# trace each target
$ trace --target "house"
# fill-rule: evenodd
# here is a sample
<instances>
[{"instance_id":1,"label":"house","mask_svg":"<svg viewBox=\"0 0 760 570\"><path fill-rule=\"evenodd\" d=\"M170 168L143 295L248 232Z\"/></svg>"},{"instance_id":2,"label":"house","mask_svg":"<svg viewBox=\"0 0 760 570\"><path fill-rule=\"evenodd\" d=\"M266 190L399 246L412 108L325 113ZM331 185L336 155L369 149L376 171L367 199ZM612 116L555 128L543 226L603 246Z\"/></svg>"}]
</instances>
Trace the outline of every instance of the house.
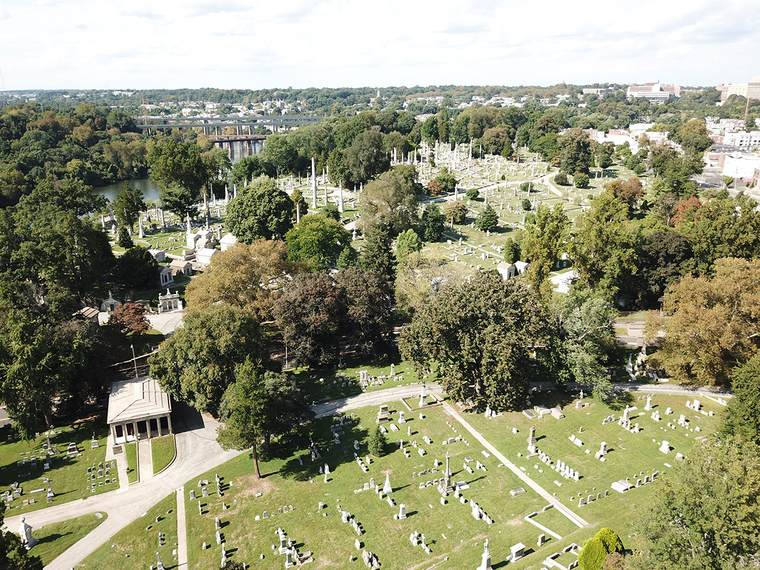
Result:
<instances>
[{"instance_id":1,"label":"house","mask_svg":"<svg viewBox=\"0 0 760 570\"><path fill-rule=\"evenodd\" d=\"M149 439L172 433L171 412L171 401L167 393L162 390L155 379L148 377L112 382L108 403L107 423L111 434L111 440L114 446L136 441L140 439Z\"/></svg>"}]
</instances>

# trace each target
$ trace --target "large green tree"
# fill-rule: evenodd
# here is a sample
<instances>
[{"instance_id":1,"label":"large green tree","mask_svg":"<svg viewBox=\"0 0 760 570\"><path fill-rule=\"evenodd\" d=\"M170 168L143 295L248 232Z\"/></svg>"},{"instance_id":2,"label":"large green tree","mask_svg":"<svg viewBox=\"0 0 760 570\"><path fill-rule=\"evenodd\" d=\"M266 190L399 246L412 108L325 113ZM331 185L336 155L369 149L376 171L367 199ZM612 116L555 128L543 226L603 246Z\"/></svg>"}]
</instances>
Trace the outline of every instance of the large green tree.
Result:
<instances>
[{"instance_id":1,"label":"large green tree","mask_svg":"<svg viewBox=\"0 0 760 570\"><path fill-rule=\"evenodd\" d=\"M527 273L527 277L533 288L547 298L551 295L551 288L548 278L564 247L570 222L560 203L551 209L541 204L537 209L533 223L527 225L521 244L521 251L530 265Z\"/></svg>"},{"instance_id":2,"label":"large green tree","mask_svg":"<svg viewBox=\"0 0 760 570\"><path fill-rule=\"evenodd\" d=\"M386 345L392 332L393 316L393 292L388 282L378 272L361 270L357 267L341 270L336 276L336 284L344 293L346 305L345 320L345 330L349 343L353 344L361 354L370 355L379 353Z\"/></svg>"},{"instance_id":3,"label":"large green tree","mask_svg":"<svg viewBox=\"0 0 760 570\"><path fill-rule=\"evenodd\" d=\"M721 430L724 433L755 444L760 446L760 353L756 353L752 358L732 371L732 387L733 397L729 401Z\"/></svg>"},{"instance_id":4,"label":"large green tree","mask_svg":"<svg viewBox=\"0 0 760 570\"><path fill-rule=\"evenodd\" d=\"M366 183L389 169L390 161L383 149L383 135L375 130L366 130L357 136L345 152L345 163L350 173L351 182L355 184Z\"/></svg>"},{"instance_id":5,"label":"large green tree","mask_svg":"<svg viewBox=\"0 0 760 570\"><path fill-rule=\"evenodd\" d=\"M208 182L210 175L207 165L201 157L200 148L196 145L185 144L169 138L153 145L148 154L148 161L150 168L150 178L161 190L160 197L163 207L184 219L188 215L193 217L198 214L194 204L200 199L202 187Z\"/></svg>"},{"instance_id":6,"label":"large green tree","mask_svg":"<svg viewBox=\"0 0 760 570\"><path fill-rule=\"evenodd\" d=\"M351 236L338 221L319 214L303 216L300 222L288 231L285 236L289 253L289 258L294 261L301 261L307 263L313 271L322 271L336 266L339 257L342 251L351 241Z\"/></svg>"},{"instance_id":7,"label":"large green tree","mask_svg":"<svg viewBox=\"0 0 760 570\"><path fill-rule=\"evenodd\" d=\"M188 312L184 318L184 325L162 344L158 352L149 359L151 376L159 381L162 388L175 398L186 402L198 410L218 415L223 394L235 378L236 367L248 358L260 369L276 369L275 363L270 359L267 343L255 318L249 312L242 312L224 304L217 304L202 310Z\"/></svg>"},{"instance_id":8,"label":"large green tree","mask_svg":"<svg viewBox=\"0 0 760 570\"><path fill-rule=\"evenodd\" d=\"M591 160L591 141L587 133L581 129L574 128L569 130L559 138L560 154L562 160L561 167L561 171L569 175L574 175L577 173L588 174Z\"/></svg>"},{"instance_id":9,"label":"large green tree","mask_svg":"<svg viewBox=\"0 0 760 570\"><path fill-rule=\"evenodd\" d=\"M114 272L115 279L120 283L132 288L142 288L156 286L159 278L158 273L158 264L148 249L138 246L129 249L118 258Z\"/></svg>"},{"instance_id":10,"label":"large green tree","mask_svg":"<svg viewBox=\"0 0 760 570\"><path fill-rule=\"evenodd\" d=\"M218 428L217 440L223 448L240 450L251 449L256 476L261 479L258 450L262 443L268 443L272 437L287 433L313 416L295 382L283 374L263 370L248 358L235 369L235 381L228 386L223 395L220 407L222 426Z\"/></svg>"},{"instance_id":11,"label":"large green tree","mask_svg":"<svg viewBox=\"0 0 760 570\"><path fill-rule=\"evenodd\" d=\"M295 353L300 364L312 367L334 362L339 358L340 335L345 316L345 298L343 290L337 286L332 276L324 273L299 274L284 288L283 293L274 304L273 311L276 325L283 331L283 338L291 353Z\"/></svg>"},{"instance_id":12,"label":"large green tree","mask_svg":"<svg viewBox=\"0 0 760 570\"><path fill-rule=\"evenodd\" d=\"M653 498L634 520L636 534L633 545L636 556L626 558L627 565L636 570L670 570L675 568L687 570L724 570L755 567L760 546L760 456L754 444L742 444L732 440L714 441L708 440L695 446L692 455L679 462L655 483Z\"/></svg>"},{"instance_id":13,"label":"large green tree","mask_svg":"<svg viewBox=\"0 0 760 570\"><path fill-rule=\"evenodd\" d=\"M483 407L487 404L496 410L509 410L522 409L528 397L529 384L534 378L535 368L530 364L534 347L544 342L548 332L548 321L546 313L537 296L522 280L503 281L496 272L479 272L468 282L451 286L444 286L436 293L433 301L417 308L411 324L402 334L400 347L403 357L413 362L419 373L435 367L444 388L455 401L472 400Z\"/></svg>"},{"instance_id":14,"label":"large green tree","mask_svg":"<svg viewBox=\"0 0 760 570\"><path fill-rule=\"evenodd\" d=\"M145 211L146 207L143 195L141 190L131 188L126 182L123 188L117 196L113 209L117 222L126 226L131 234L133 230L133 226L138 220L140 212Z\"/></svg>"},{"instance_id":15,"label":"large green tree","mask_svg":"<svg viewBox=\"0 0 760 570\"><path fill-rule=\"evenodd\" d=\"M227 208L226 224L230 232L234 234L240 242L249 244L258 239L281 239L292 226L292 221L294 205L288 194L277 188L276 182L272 179L267 177L261 177L240 190L236 198L232 200Z\"/></svg>"},{"instance_id":16,"label":"large green tree","mask_svg":"<svg viewBox=\"0 0 760 570\"><path fill-rule=\"evenodd\" d=\"M358 205L364 224L375 222L387 225L394 236L412 226L416 220L417 197L412 186L404 176L397 171L393 170L384 173L377 179L368 184L359 196Z\"/></svg>"}]
</instances>

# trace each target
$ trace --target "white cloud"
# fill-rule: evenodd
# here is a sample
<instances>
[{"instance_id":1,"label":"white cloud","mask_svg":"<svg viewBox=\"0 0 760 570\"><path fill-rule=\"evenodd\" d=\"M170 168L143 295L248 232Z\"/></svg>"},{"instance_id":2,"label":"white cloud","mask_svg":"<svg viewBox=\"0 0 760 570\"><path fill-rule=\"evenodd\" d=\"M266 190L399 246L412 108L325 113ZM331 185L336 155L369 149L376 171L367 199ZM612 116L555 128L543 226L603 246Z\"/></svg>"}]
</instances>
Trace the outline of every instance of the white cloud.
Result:
<instances>
[{"instance_id":1,"label":"white cloud","mask_svg":"<svg viewBox=\"0 0 760 570\"><path fill-rule=\"evenodd\" d=\"M7 89L56 88L160 88L208 86L250 88L293 86L364 86L444 84L552 84L563 80L573 82L664 80L688 85L743 81L760 74L760 66L754 56L760 35L760 11L753 0L730 0L718 6L707 0L616 2L593 0L583 3L552 0L537 3L526 0L450 0L415 2L392 0L381 3L352 0L296 0L288 2L234 0L221 4L212 1L134 0L120 8L97 0L7 0L0 9L0 58ZM35 40L28 42L31 29Z\"/></svg>"}]
</instances>

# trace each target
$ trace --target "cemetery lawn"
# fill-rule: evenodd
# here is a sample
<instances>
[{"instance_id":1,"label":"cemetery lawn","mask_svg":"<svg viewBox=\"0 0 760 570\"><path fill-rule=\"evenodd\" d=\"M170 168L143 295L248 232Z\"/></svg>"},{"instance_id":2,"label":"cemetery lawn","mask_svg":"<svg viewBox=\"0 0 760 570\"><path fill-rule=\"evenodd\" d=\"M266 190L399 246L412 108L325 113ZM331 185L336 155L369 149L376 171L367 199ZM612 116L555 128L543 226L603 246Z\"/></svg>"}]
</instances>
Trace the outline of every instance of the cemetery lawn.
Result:
<instances>
[{"instance_id":1,"label":"cemetery lawn","mask_svg":"<svg viewBox=\"0 0 760 570\"><path fill-rule=\"evenodd\" d=\"M137 456L137 450L136 443L129 443L124 445L125 455L127 460L128 480L129 484L138 482Z\"/></svg>"},{"instance_id":2,"label":"cemetery lawn","mask_svg":"<svg viewBox=\"0 0 760 570\"><path fill-rule=\"evenodd\" d=\"M134 345L135 355L138 356L151 353L151 348L160 344L164 339L164 334L155 329L148 329L143 335L125 335L115 330L109 326L103 326L99 329L106 337L112 348L109 352L109 356L113 363L120 362L124 362L132 359L132 351L129 345Z\"/></svg>"},{"instance_id":3,"label":"cemetery lawn","mask_svg":"<svg viewBox=\"0 0 760 570\"><path fill-rule=\"evenodd\" d=\"M32 440L12 440L14 433L10 427L3 428L0 432L0 491L9 490L12 483L18 482L23 491L21 496L7 504L6 517L14 516L47 507L47 484L43 479L48 477L55 496L52 505L61 504L118 488L116 480L106 486L104 477L96 481L95 492L91 490L87 469L105 460L107 433L103 416L88 419L70 426L56 427L50 439L53 448L58 447L59 454L52 456L50 468L45 470L40 455L46 440L44 433ZM69 443L76 443L77 453L69 456L66 451ZM98 441L99 447L91 449L93 432ZM31 457L36 457L36 463L33 467ZM24 505L25 500L33 503Z\"/></svg>"},{"instance_id":4,"label":"cemetery lawn","mask_svg":"<svg viewBox=\"0 0 760 570\"><path fill-rule=\"evenodd\" d=\"M91 569L96 570L129 568L144 569L157 563L156 552L160 553L162 563L168 568L176 568L177 558L173 553L177 549L176 493L171 493L155 505L143 516L134 521L101 546L75 568L80 569ZM158 532L165 534L165 540L159 545ZM155 520L160 514L161 518L159 522Z\"/></svg>"},{"instance_id":5,"label":"cemetery lawn","mask_svg":"<svg viewBox=\"0 0 760 570\"><path fill-rule=\"evenodd\" d=\"M86 515L58 523L50 524L34 529L33 534L40 542L34 546L29 554L39 556L45 566L105 521L107 517L107 513L91 513Z\"/></svg>"},{"instance_id":6,"label":"cemetery lawn","mask_svg":"<svg viewBox=\"0 0 760 570\"><path fill-rule=\"evenodd\" d=\"M151 449L153 473L156 474L165 469L168 465L172 463L175 457L175 446L174 435L170 435L157 438L150 439L151 445Z\"/></svg>"},{"instance_id":7,"label":"cemetery lawn","mask_svg":"<svg viewBox=\"0 0 760 570\"><path fill-rule=\"evenodd\" d=\"M534 550L540 530L525 520L524 516L541 510L547 502L531 490L512 498L509 491L526 485L506 467L499 467L495 457L485 458L476 440L438 406L426 408L423 420L399 401L388 404L392 420L399 432L388 431L389 453L380 459L374 457L365 475L354 459L354 438L360 442L359 457L366 457L368 428L374 427L378 408L371 407L353 412L361 424L342 427L341 444L335 446L330 429L331 418L316 420L310 433L323 457L313 463L304 445L260 464L263 479L256 479L250 454L244 454L200 477L209 481L209 497L203 498L197 480L185 484L189 568L201 570L217 567L222 549L216 545L214 518L222 519L221 539L226 543L228 559L264 569L280 569L285 557L272 550L278 528L282 528L301 553L312 550L316 568L355 568L361 553L353 543L358 538L362 547L376 554L384 568L425 569L449 556L446 568L475 568L480 562L484 538L489 538L495 565L509 554L509 547L523 541L528 552ZM435 484L420 490L419 484L442 477L444 465L418 478L411 473L434 468L434 458L444 462L446 450L450 452L453 481L466 481L470 487L461 493L468 499L474 499L494 521L493 526L472 517L470 504L463 505L451 494L443 506ZM599 529L580 529L561 514L550 510L537 516L538 521L564 537L560 541L547 536L547 544L539 549L541 559L572 542L582 543ZM391 506L372 490L357 492L372 477L381 489L389 472L395 506ZM413 547L408 537L414 530L424 534L433 554L427 556L420 546ZM364 531L358 537L351 524L342 522L339 507L352 513ZM408 442L407 427L412 427L412 439L427 451L423 458ZM401 502L406 505L407 519L393 520ZM411 456L407 459L394 441L402 437ZM463 434L470 445L460 440L443 446L443 440ZM326 463L331 467L327 484L318 469ZM472 476L462 468L466 457L472 457ZM218 497L214 480L217 473L221 479L223 496ZM398 411L405 411L407 423L398 425ZM477 459L486 465L487 473L474 468ZM525 559L536 568L536 555ZM422 440L425 435L432 439L430 446ZM191 489L199 499L190 500ZM204 541L210 546L206 551L201 548ZM320 511L319 502L326 506Z\"/></svg>"}]
</instances>

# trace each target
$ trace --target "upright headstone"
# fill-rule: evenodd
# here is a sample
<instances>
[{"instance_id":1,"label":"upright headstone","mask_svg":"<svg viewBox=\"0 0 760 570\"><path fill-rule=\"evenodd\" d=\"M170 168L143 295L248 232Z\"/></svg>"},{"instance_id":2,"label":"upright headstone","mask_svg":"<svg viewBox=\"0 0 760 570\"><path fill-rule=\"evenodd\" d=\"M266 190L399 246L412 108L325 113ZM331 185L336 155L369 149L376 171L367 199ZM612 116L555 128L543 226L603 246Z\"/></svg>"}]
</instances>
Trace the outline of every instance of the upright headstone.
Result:
<instances>
[{"instance_id":1,"label":"upright headstone","mask_svg":"<svg viewBox=\"0 0 760 570\"><path fill-rule=\"evenodd\" d=\"M312 208L315 212L317 209L317 183L316 178L315 159L316 158L312 157L311 162L311 171L312 187L313 199L312 204Z\"/></svg>"},{"instance_id":2,"label":"upright headstone","mask_svg":"<svg viewBox=\"0 0 760 570\"><path fill-rule=\"evenodd\" d=\"M389 473L386 473L386 478L383 489L383 493L387 495L392 493L393 491L390 481L389 477Z\"/></svg>"},{"instance_id":3,"label":"upright headstone","mask_svg":"<svg viewBox=\"0 0 760 570\"><path fill-rule=\"evenodd\" d=\"M426 387L425 382L422 382L421 387L421 391L420 398L419 407L423 407L427 404Z\"/></svg>"},{"instance_id":4,"label":"upright headstone","mask_svg":"<svg viewBox=\"0 0 760 570\"><path fill-rule=\"evenodd\" d=\"M490 540L486 539L484 545L484 551L482 555L482 560L480 565L477 570L492 570L491 561L491 557L489 549L489 541Z\"/></svg>"}]
</instances>

